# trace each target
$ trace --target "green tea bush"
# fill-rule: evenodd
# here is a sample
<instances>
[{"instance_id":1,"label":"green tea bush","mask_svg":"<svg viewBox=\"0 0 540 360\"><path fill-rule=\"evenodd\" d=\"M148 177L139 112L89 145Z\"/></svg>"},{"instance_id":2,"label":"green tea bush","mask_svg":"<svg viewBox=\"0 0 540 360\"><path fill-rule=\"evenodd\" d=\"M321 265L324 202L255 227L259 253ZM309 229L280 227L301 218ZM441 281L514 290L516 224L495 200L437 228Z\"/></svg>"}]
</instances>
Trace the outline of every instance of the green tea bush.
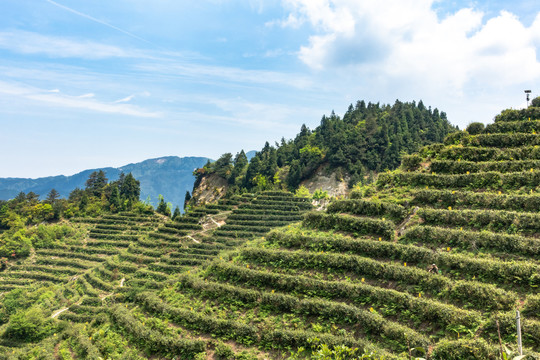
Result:
<instances>
[{"instance_id":1,"label":"green tea bush","mask_svg":"<svg viewBox=\"0 0 540 360\"><path fill-rule=\"evenodd\" d=\"M403 220L407 215L407 211L403 206L391 203L385 202L366 201L357 199L352 199L348 200L344 200L336 201L327 206L327 213L347 213L356 215L371 216L387 216L399 222Z\"/></svg>"},{"instance_id":2,"label":"green tea bush","mask_svg":"<svg viewBox=\"0 0 540 360\"><path fill-rule=\"evenodd\" d=\"M498 348L482 339L463 339L461 340L442 340L437 343L432 352L431 359L436 360L500 360Z\"/></svg>"},{"instance_id":3,"label":"green tea bush","mask_svg":"<svg viewBox=\"0 0 540 360\"><path fill-rule=\"evenodd\" d=\"M480 209L503 210L516 211L537 212L540 208L540 195L526 195L498 194L486 192L481 193L469 191L464 191L421 189L413 192L414 198L412 204L424 207L425 205L441 208L448 208L448 206L457 207L466 207L470 209Z\"/></svg>"},{"instance_id":4,"label":"green tea bush","mask_svg":"<svg viewBox=\"0 0 540 360\"><path fill-rule=\"evenodd\" d=\"M317 228L323 230L328 230L332 229L360 235L378 235L386 239L393 239L394 235L395 224L389 220L376 219L334 214L326 214L319 212L310 212L305 215L303 225L310 228Z\"/></svg>"},{"instance_id":5,"label":"green tea bush","mask_svg":"<svg viewBox=\"0 0 540 360\"><path fill-rule=\"evenodd\" d=\"M483 231L479 232L477 231L461 230L430 226L416 226L406 231L402 239L409 242L417 242L455 247L475 251L479 249L493 249L507 253L514 253L532 257L540 255L540 240L523 236Z\"/></svg>"}]
</instances>

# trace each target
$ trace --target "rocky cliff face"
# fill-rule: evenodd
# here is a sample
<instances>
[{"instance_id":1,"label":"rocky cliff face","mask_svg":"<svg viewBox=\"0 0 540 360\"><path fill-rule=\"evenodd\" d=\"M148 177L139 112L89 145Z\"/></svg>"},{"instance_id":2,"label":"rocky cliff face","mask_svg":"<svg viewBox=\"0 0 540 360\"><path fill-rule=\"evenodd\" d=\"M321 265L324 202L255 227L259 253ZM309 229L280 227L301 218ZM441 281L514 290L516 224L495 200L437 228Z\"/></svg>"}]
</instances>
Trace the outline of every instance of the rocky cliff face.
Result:
<instances>
[{"instance_id":1,"label":"rocky cliff face","mask_svg":"<svg viewBox=\"0 0 540 360\"><path fill-rule=\"evenodd\" d=\"M312 195L317 189L327 192L330 197L336 197L345 196L349 194L348 182L350 178L348 174L342 175L341 171L334 169L330 170L327 164L326 164L319 167L313 175L308 179L302 181L300 185L306 187Z\"/></svg>"},{"instance_id":2,"label":"rocky cliff face","mask_svg":"<svg viewBox=\"0 0 540 360\"><path fill-rule=\"evenodd\" d=\"M209 175L202 178L199 185L193 189L192 198L190 202L191 206L197 206L216 202L220 199L226 194L228 187L227 180L214 173Z\"/></svg>"},{"instance_id":3,"label":"rocky cliff face","mask_svg":"<svg viewBox=\"0 0 540 360\"><path fill-rule=\"evenodd\" d=\"M303 181L300 185L306 187L312 195L317 190L326 191L330 197L338 197L347 196L350 190L348 187L349 175L338 169L330 169L327 163L318 168L312 176L308 179ZM212 174L203 176L198 186L193 189L192 195L191 206L198 206L213 203L224 197L228 189L229 185L225 179L214 173Z\"/></svg>"}]
</instances>

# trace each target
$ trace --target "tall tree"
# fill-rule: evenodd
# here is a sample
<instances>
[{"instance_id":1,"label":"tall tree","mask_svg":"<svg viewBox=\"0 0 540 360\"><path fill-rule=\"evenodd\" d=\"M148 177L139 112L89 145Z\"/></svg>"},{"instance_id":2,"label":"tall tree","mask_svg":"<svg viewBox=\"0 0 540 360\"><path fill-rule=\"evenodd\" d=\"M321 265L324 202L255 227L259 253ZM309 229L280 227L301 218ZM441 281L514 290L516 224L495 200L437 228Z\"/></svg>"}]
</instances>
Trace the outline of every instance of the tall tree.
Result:
<instances>
[{"instance_id":1,"label":"tall tree","mask_svg":"<svg viewBox=\"0 0 540 360\"><path fill-rule=\"evenodd\" d=\"M123 199L127 200L130 205L138 201L140 196L140 182L134 178L132 174L130 173L126 175L120 187L120 194Z\"/></svg>"},{"instance_id":2,"label":"tall tree","mask_svg":"<svg viewBox=\"0 0 540 360\"><path fill-rule=\"evenodd\" d=\"M57 190L53 188L48 194L46 200L46 202L52 205L53 204L60 198L60 195Z\"/></svg>"},{"instance_id":3,"label":"tall tree","mask_svg":"<svg viewBox=\"0 0 540 360\"><path fill-rule=\"evenodd\" d=\"M181 216L180 210L178 206L176 206L176 207L173 214L171 219L174 220L175 220Z\"/></svg>"},{"instance_id":4,"label":"tall tree","mask_svg":"<svg viewBox=\"0 0 540 360\"><path fill-rule=\"evenodd\" d=\"M184 202L183 208L186 209L187 206L191 198L191 195L189 191L186 191Z\"/></svg>"},{"instance_id":5,"label":"tall tree","mask_svg":"<svg viewBox=\"0 0 540 360\"><path fill-rule=\"evenodd\" d=\"M88 179L85 184L87 191L92 195L97 197L101 197L103 190L108 183L108 179L107 179L103 170L98 170L100 171L95 171L90 174Z\"/></svg>"}]
</instances>

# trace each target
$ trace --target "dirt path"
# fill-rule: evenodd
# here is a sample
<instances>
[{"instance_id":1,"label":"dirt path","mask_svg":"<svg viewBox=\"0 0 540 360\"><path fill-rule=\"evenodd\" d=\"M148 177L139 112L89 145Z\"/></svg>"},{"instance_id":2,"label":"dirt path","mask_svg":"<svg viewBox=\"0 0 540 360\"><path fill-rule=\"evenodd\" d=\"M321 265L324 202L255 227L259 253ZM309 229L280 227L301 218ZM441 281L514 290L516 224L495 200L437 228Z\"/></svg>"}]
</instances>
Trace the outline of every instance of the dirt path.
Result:
<instances>
[{"instance_id":1,"label":"dirt path","mask_svg":"<svg viewBox=\"0 0 540 360\"><path fill-rule=\"evenodd\" d=\"M60 310L57 311L51 315L51 318L55 318L63 312L69 309L69 307L65 307L67 308L64 308Z\"/></svg>"}]
</instances>

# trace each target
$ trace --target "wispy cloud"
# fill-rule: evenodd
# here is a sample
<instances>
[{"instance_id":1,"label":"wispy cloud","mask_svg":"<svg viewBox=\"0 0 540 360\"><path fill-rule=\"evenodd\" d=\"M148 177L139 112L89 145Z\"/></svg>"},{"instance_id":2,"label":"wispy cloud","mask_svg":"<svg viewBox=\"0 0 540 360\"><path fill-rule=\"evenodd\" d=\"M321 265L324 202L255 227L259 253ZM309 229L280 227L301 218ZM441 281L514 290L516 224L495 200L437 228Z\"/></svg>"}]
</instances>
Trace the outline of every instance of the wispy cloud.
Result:
<instances>
[{"instance_id":1,"label":"wispy cloud","mask_svg":"<svg viewBox=\"0 0 540 360\"><path fill-rule=\"evenodd\" d=\"M37 33L18 30L0 32L0 48L14 52L24 54L44 54L53 58L61 58L76 57L90 59L100 59L116 57L130 57L134 54L115 46L113 46L86 40L78 40L61 37L42 35Z\"/></svg>"},{"instance_id":2,"label":"wispy cloud","mask_svg":"<svg viewBox=\"0 0 540 360\"><path fill-rule=\"evenodd\" d=\"M312 79L305 76L292 73L288 73L264 70L254 70L223 66L217 66L194 63L188 63L173 61L164 61L155 63L140 63L133 66L137 70L169 77L181 77L194 79L202 83L208 81L214 82L223 81L233 83L238 83L247 85L254 84L281 85L294 88L305 89L311 88L315 85Z\"/></svg>"},{"instance_id":3,"label":"wispy cloud","mask_svg":"<svg viewBox=\"0 0 540 360\"><path fill-rule=\"evenodd\" d=\"M148 117L153 118L161 116L161 113L149 111L132 105L110 103L96 100L94 94L84 94L76 96L63 94L59 91L41 89L34 87L0 81L0 94L10 95L19 98L46 103L52 106L57 106L67 108L83 109L98 112L143 117Z\"/></svg>"},{"instance_id":4,"label":"wispy cloud","mask_svg":"<svg viewBox=\"0 0 540 360\"><path fill-rule=\"evenodd\" d=\"M63 9L72 13L90 20L108 27L124 34L136 39L153 45L154 44L145 39L130 32L113 25L104 21L83 13L71 8L51 0L45 0L49 3Z\"/></svg>"}]
</instances>

